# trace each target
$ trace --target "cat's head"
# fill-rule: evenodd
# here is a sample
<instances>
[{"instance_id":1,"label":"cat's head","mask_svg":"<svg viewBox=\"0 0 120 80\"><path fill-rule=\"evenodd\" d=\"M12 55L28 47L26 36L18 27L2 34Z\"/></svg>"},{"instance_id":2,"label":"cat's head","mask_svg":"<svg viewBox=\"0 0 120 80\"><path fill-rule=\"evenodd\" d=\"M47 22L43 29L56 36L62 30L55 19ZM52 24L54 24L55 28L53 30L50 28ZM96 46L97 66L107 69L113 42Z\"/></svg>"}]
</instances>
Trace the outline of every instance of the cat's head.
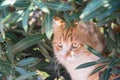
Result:
<instances>
[{"instance_id":1,"label":"cat's head","mask_svg":"<svg viewBox=\"0 0 120 80\"><path fill-rule=\"evenodd\" d=\"M66 61L73 61L77 59L78 58L80 57L78 56L85 55L91 55L90 51L89 53L88 50L84 48L84 45L88 45L94 48L99 51L102 51L103 49L103 45L101 41L101 33L99 33L99 31L94 27L93 23L87 24L86 24L83 22L81 22L76 26L68 28L65 28L65 24L62 20L59 19L55 20L53 22L53 46L55 54L58 57L56 58L63 59Z\"/></svg>"}]
</instances>

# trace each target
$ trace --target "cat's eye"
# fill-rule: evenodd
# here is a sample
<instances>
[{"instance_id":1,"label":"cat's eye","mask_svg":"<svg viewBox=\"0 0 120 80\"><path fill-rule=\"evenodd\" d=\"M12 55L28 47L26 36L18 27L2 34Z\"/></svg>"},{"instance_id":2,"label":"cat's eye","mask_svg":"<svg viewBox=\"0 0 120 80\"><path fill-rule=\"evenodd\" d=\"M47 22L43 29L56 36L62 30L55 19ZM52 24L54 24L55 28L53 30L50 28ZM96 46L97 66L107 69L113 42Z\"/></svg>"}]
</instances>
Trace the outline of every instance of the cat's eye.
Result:
<instances>
[{"instance_id":1,"label":"cat's eye","mask_svg":"<svg viewBox=\"0 0 120 80\"><path fill-rule=\"evenodd\" d=\"M72 49L78 48L79 46L79 44L77 43L73 43L71 46Z\"/></svg>"},{"instance_id":2,"label":"cat's eye","mask_svg":"<svg viewBox=\"0 0 120 80\"><path fill-rule=\"evenodd\" d=\"M62 48L62 44L63 43L59 42L57 44L58 47Z\"/></svg>"}]
</instances>

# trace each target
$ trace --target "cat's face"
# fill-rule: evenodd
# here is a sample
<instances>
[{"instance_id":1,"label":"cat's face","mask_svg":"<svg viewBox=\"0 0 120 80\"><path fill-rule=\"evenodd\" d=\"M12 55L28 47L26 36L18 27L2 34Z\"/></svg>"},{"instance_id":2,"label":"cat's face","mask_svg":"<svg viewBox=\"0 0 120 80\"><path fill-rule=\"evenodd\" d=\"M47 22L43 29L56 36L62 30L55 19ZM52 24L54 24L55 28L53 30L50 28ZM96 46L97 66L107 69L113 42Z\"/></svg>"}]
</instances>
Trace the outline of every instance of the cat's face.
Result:
<instances>
[{"instance_id":1,"label":"cat's face","mask_svg":"<svg viewBox=\"0 0 120 80\"><path fill-rule=\"evenodd\" d=\"M72 61L76 59L77 59L78 55L82 50L83 49L84 51L84 45L80 42L79 38L80 40L78 33L79 33L77 29L74 27L73 28L65 29L55 34L54 35L53 45L54 47L55 55L60 56L58 57L64 60L71 61Z\"/></svg>"},{"instance_id":2,"label":"cat's face","mask_svg":"<svg viewBox=\"0 0 120 80\"><path fill-rule=\"evenodd\" d=\"M82 23L74 27L73 27L66 29L63 24L60 24L63 22L58 22L54 27L53 35L54 33L53 42L53 46L56 57L64 61L71 61L69 62L77 60L79 58L80 58L81 55L90 55L91 53L86 49L84 47L85 44L88 45L92 46L93 48L101 50L103 46L100 45L102 45L97 36L93 28L92 30L90 27L86 27L86 25ZM97 43L100 46L96 46Z\"/></svg>"}]
</instances>

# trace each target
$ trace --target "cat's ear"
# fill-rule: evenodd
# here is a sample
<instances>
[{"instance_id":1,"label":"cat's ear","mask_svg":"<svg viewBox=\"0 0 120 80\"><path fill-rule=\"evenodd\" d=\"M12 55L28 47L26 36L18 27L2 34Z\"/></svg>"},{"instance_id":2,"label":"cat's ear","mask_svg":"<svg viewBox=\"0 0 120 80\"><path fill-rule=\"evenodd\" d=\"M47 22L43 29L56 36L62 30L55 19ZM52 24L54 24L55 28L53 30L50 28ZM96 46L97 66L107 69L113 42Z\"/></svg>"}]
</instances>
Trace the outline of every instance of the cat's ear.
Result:
<instances>
[{"instance_id":1,"label":"cat's ear","mask_svg":"<svg viewBox=\"0 0 120 80\"><path fill-rule=\"evenodd\" d=\"M53 32L55 32L53 33L63 31L63 29L65 26L65 24L60 18L56 17L53 19L53 26L52 24L53 28Z\"/></svg>"},{"instance_id":2,"label":"cat's ear","mask_svg":"<svg viewBox=\"0 0 120 80\"><path fill-rule=\"evenodd\" d=\"M94 27L95 27L95 23L93 22L86 22L80 21L78 25L77 26L77 27L79 30L84 29L82 30L93 32L94 30L93 26Z\"/></svg>"}]
</instances>

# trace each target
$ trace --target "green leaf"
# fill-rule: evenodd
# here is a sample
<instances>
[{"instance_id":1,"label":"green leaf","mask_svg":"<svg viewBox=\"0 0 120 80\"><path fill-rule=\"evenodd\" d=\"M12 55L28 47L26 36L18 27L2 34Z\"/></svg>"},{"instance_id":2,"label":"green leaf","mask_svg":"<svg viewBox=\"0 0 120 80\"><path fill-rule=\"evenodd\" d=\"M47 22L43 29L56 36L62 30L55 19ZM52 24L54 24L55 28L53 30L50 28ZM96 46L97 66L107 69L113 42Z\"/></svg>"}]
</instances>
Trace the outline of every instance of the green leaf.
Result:
<instances>
[{"instance_id":1,"label":"green leaf","mask_svg":"<svg viewBox=\"0 0 120 80\"><path fill-rule=\"evenodd\" d=\"M96 20L98 20L99 25L103 25L108 22L110 21L110 17L112 17L110 15L114 13L116 9L117 11L120 7L120 3L119 0L100 0L96 2L96 0L92 0L85 8L83 11L84 12L80 15L80 19L81 17L83 21L89 21L91 19L96 18Z\"/></svg>"},{"instance_id":2,"label":"green leaf","mask_svg":"<svg viewBox=\"0 0 120 80\"><path fill-rule=\"evenodd\" d=\"M120 1L118 0L111 2L110 5L109 10L107 10L102 14L98 15L97 19L100 20L102 20L108 16L117 9L120 5Z\"/></svg>"},{"instance_id":3,"label":"green leaf","mask_svg":"<svg viewBox=\"0 0 120 80\"><path fill-rule=\"evenodd\" d=\"M0 17L0 32L2 36L3 39L5 39L5 34L3 29L4 27L1 16Z\"/></svg>"},{"instance_id":4,"label":"green leaf","mask_svg":"<svg viewBox=\"0 0 120 80\"><path fill-rule=\"evenodd\" d=\"M77 13L72 13L72 15L70 15L70 21L72 21L76 19L79 19L80 13L81 12L75 12Z\"/></svg>"},{"instance_id":5,"label":"green leaf","mask_svg":"<svg viewBox=\"0 0 120 80\"><path fill-rule=\"evenodd\" d=\"M13 47L11 43L7 42L6 44L7 48L8 53L7 51L7 56L9 60L13 65L14 63L14 53L12 51L12 47Z\"/></svg>"},{"instance_id":6,"label":"green leaf","mask_svg":"<svg viewBox=\"0 0 120 80\"><path fill-rule=\"evenodd\" d=\"M112 20L113 20L119 16L120 16L120 13L119 12L115 12L113 13L107 17L103 20L101 20L96 24L102 26Z\"/></svg>"},{"instance_id":7,"label":"green leaf","mask_svg":"<svg viewBox=\"0 0 120 80\"><path fill-rule=\"evenodd\" d=\"M114 71L114 68L111 72L111 73L116 74L120 74L120 69L115 69Z\"/></svg>"},{"instance_id":8,"label":"green leaf","mask_svg":"<svg viewBox=\"0 0 120 80\"><path fill-rule=\"evenodd\" d=\"M79 69L89 67L97 64L94 60L93 62L88 62L80 65L75 69Z\"/></svg>"},{"instance_id":9,"label":"green leaf","mask_svg":"<svg viewBox=\"0 0 120 80\"><path fill-rule=\"evenodd\" d=\"M102 58L104 57L100 54L102 53L100 53L91 47L87 45L85 45L86 50L87 49L95 55L101 58Z\"/></svg>"},{"instance_id":10,"label":"green leaf","mask_svg":"<svg viewBox=\"0 0 120 80\"><path fill-rule=\"evenodd\" d=\"M87 21L88 21L93 18L94 18L99 15L100 15L102 11L103 13L106 9L102 7L98 8L95 12L94 10L94 13L91 13L85 16L82 20L86 22Z\"/></svg>"},{"instance_id":11,"label":"green leaf","mask_svg":"<svg viewBox=\"0 0 120 80\"><path fill-rule=\"evenodd\" d=\"M37 0L31 0L31 2L32 2L42 10L40 11L42 11L49 14L50 12L48 8L45 3L36 1Z\"/></svg>"},{"instance_id":12,"label":"green leaf","mask_svg":"<svg viewBox=\"0 0 120 80\"><path fill-rule=\"evenodd\" d=\"M111 68L107 68L108 69L105 69L103 74L102 77L103 75L102 80L109 80Z\"/></svg>"},{"instance_id":13,"label":"green leaf","mask_svg":"<svg viewBox=\"0 0 120 80\"><path fill-rule=\"evenodd\" d=\"M24 80L28 79L32 76L37 75L37 73L35 72L31 72L27 73L23 75L22 75L15 80Z\"/></svg>"},{"instance_id":14,"label":"green leaf","mask_svg":"<svg viewBox=\"0 0 120 80\"><path fill-rule=\"evenodd\" d=\"M101 58L97 60L96 63L101 63L104 64L102 63L107 63L111 60L108 58Z\"/></svg>"},{"instance_id":15,"label":"green leaf","mask_svg":"<svg viewBox=\"0 0 120 80\"><path fill-rule=\"evenodd\" d=\"M33 34L35 35L31 35L26 37L17 43L13 46L13 52L19 52L23 50L28 48L29 47L30 47L35 44L40 42L40 40L41 40L45 37L41 34Z\"/></svg>"},{"instance_id":16,"label":"green leaf","mask_svg":"<svg viewBox=\"0 0 120 80\"><path fill-rule=\"evenodd\" d=\"M24 74L29 73L24 69L19 67L15 67L15 70L22 75L26 75Z\"/></svg>"},{"instance_id":17,"label":"green leaf","mask_svg":"<svg viewBox=\"0 0 120 80\"><path fill-rule=\"evenodd\" d=\"M1 61L0 62L0 72L6 75L10 75L11 74L10 71L12 71L11 65L12 67L12 65L7 62Z\"/></svg>"},{"instance_id":18,"label":"green leaf","mask_svg":"<svg viewBox=\"0 0 120 80\"><path fill-rule=\"evenodd\" d=\"M90 14L103 5L103 4L102 0L97 0L99 1L93 0L86 6L86 7L83 11L83 12L80 16L80 18L84 18L86 16ZM106 0L103 1L105 2Z\"/></svg>"},{"instance_id":19,"label":"green leaf","mask_svg":"<svg viewBox=\"0 0 120 80\"><path fill-rule=\"evenodd\" d=\"M35 62L37 62L38 58L29 57L31 58L27 58L23 59L16 63L17 66L25 66L31 64Z\"/></svg>"},{"instance_id":20,"label":"green leaf","mask_svg":"<svg viewBox=\"0 0 120 80\"><path fill-rule=\"evenodd\" d=\"M45 4L51 9L58 11L65 11L72 10L72 6L68 4L60 2L46 2Z\"/></svg>"},{"instance_id":21,"label":"green leaf","mask_svg":"<svg viewBox=\"0 0 120 80\"><path fill-rule=\"evenodd\" d=\"M33 6L29 6L27 10L25 12L23 17L22 24L23 28L25 31L26 33L28 30L28 24L29 14L31 11Z\"/></svg>"},{"instance_id":22,"label":"green leaf","mask_svg":"<svg viewBox=\"0 0 120 80\"><path fill-rule=\"evenodd\" d=\"M0 42L3 42L4 40L1 34L0 36Z\"/></svg>"},{"instance_id":23,"label":"green leaf","mask_svg":"<svg viewBox=\"0 0 120 80\"><path fill-rule=\"evenodd\" d=\"M5 17L2 21L4 23L16 23L18 19L19 19L22 14L22 11L20 14L20 11L16 11L11 13L10 13L7 15Z\"/></svg>"},{"instance_id":24,"label":"green leaf","mask_svg":"<svg viewBox=\"0 0 120 80\"><path fill-rule=\"evenodd\" d=\"M54 13L52 11L51 13L46 15L45 22L45 33L48 39L51 39L53 29L52 26Z\"/></svg>"},{"instance_id":25,"label":"green leaf","mask_svg":"<svg viewBox=\"0 0 120 80\"><path fill-rule=\"evenodd\" d=\"M120 48L109 36L105 36L106 40L108 44L109 46L110 44L111 51L114 50L116 51L114 52L120 53Z\"/></svg>"},{"instance_id":26,"label":"green leaf","mask_svg":"<svg viewBox=\"0 0 120 80\"><path fill-rule=\"evenodd\" d=\"M94 69L89 76L90 76L98 72L103 69L106 65L101 65L103 66L100 66Z\"/></svg>"},{"instance_id":27,"label":"green leaf","mask_svg":"<svg viewBox=\"0 0 120 80\"><path fill-rule=\"evenodd\" d=\"M4 49L2 46L2 45L0 45L0 57L1 61L4 60L2 61L6 60L6 59L4 52L5 54Z\"/></svg>"},{"instance_id":28,"label":"green leaf","mask_svg":"<svg viewBox=\"0 0 120 80\"><path fill-rule=\"evenodd\" d=\"M20 0L17 0L15 4L14 5L15 7L24 8L28 8L30 4L30 1L28 1L22 0L24 1Z\"/></svg>"},{"instance_id":29,"label":"green leaf","mask_svg":"<svg viewBox=\"0 0 120 80\"><path fill-rule=\"evenodd\" d=\"M6 34L7 37L11 39L11 41L17 43L19 40L17 36L12 32L11 31L7 31Z\"/></svg>"},{"instance_id":30,"label":"green leaf","mask_svg":"<svg viewBox=\"0 0 120 80\"><path fill-rule=\"evenodd\" d=\"M0 2L0 7L1 9L13 4L14 2L15 4L16 0L11 1L11 0L10 1L4 0L1 4Z\"/></svg>"},{"instance_id":31,"label":"green leaf","mask_svg":"<svg viewBox=\"0 0 120 80\"><path fill-rule=\"evenodd\" d=\"M120 59L116 59L114 60L115 59L111 60L111 61L108 66L108 68L112 68L118 64L120 63Z\"/></svg>"}]
</instances>

